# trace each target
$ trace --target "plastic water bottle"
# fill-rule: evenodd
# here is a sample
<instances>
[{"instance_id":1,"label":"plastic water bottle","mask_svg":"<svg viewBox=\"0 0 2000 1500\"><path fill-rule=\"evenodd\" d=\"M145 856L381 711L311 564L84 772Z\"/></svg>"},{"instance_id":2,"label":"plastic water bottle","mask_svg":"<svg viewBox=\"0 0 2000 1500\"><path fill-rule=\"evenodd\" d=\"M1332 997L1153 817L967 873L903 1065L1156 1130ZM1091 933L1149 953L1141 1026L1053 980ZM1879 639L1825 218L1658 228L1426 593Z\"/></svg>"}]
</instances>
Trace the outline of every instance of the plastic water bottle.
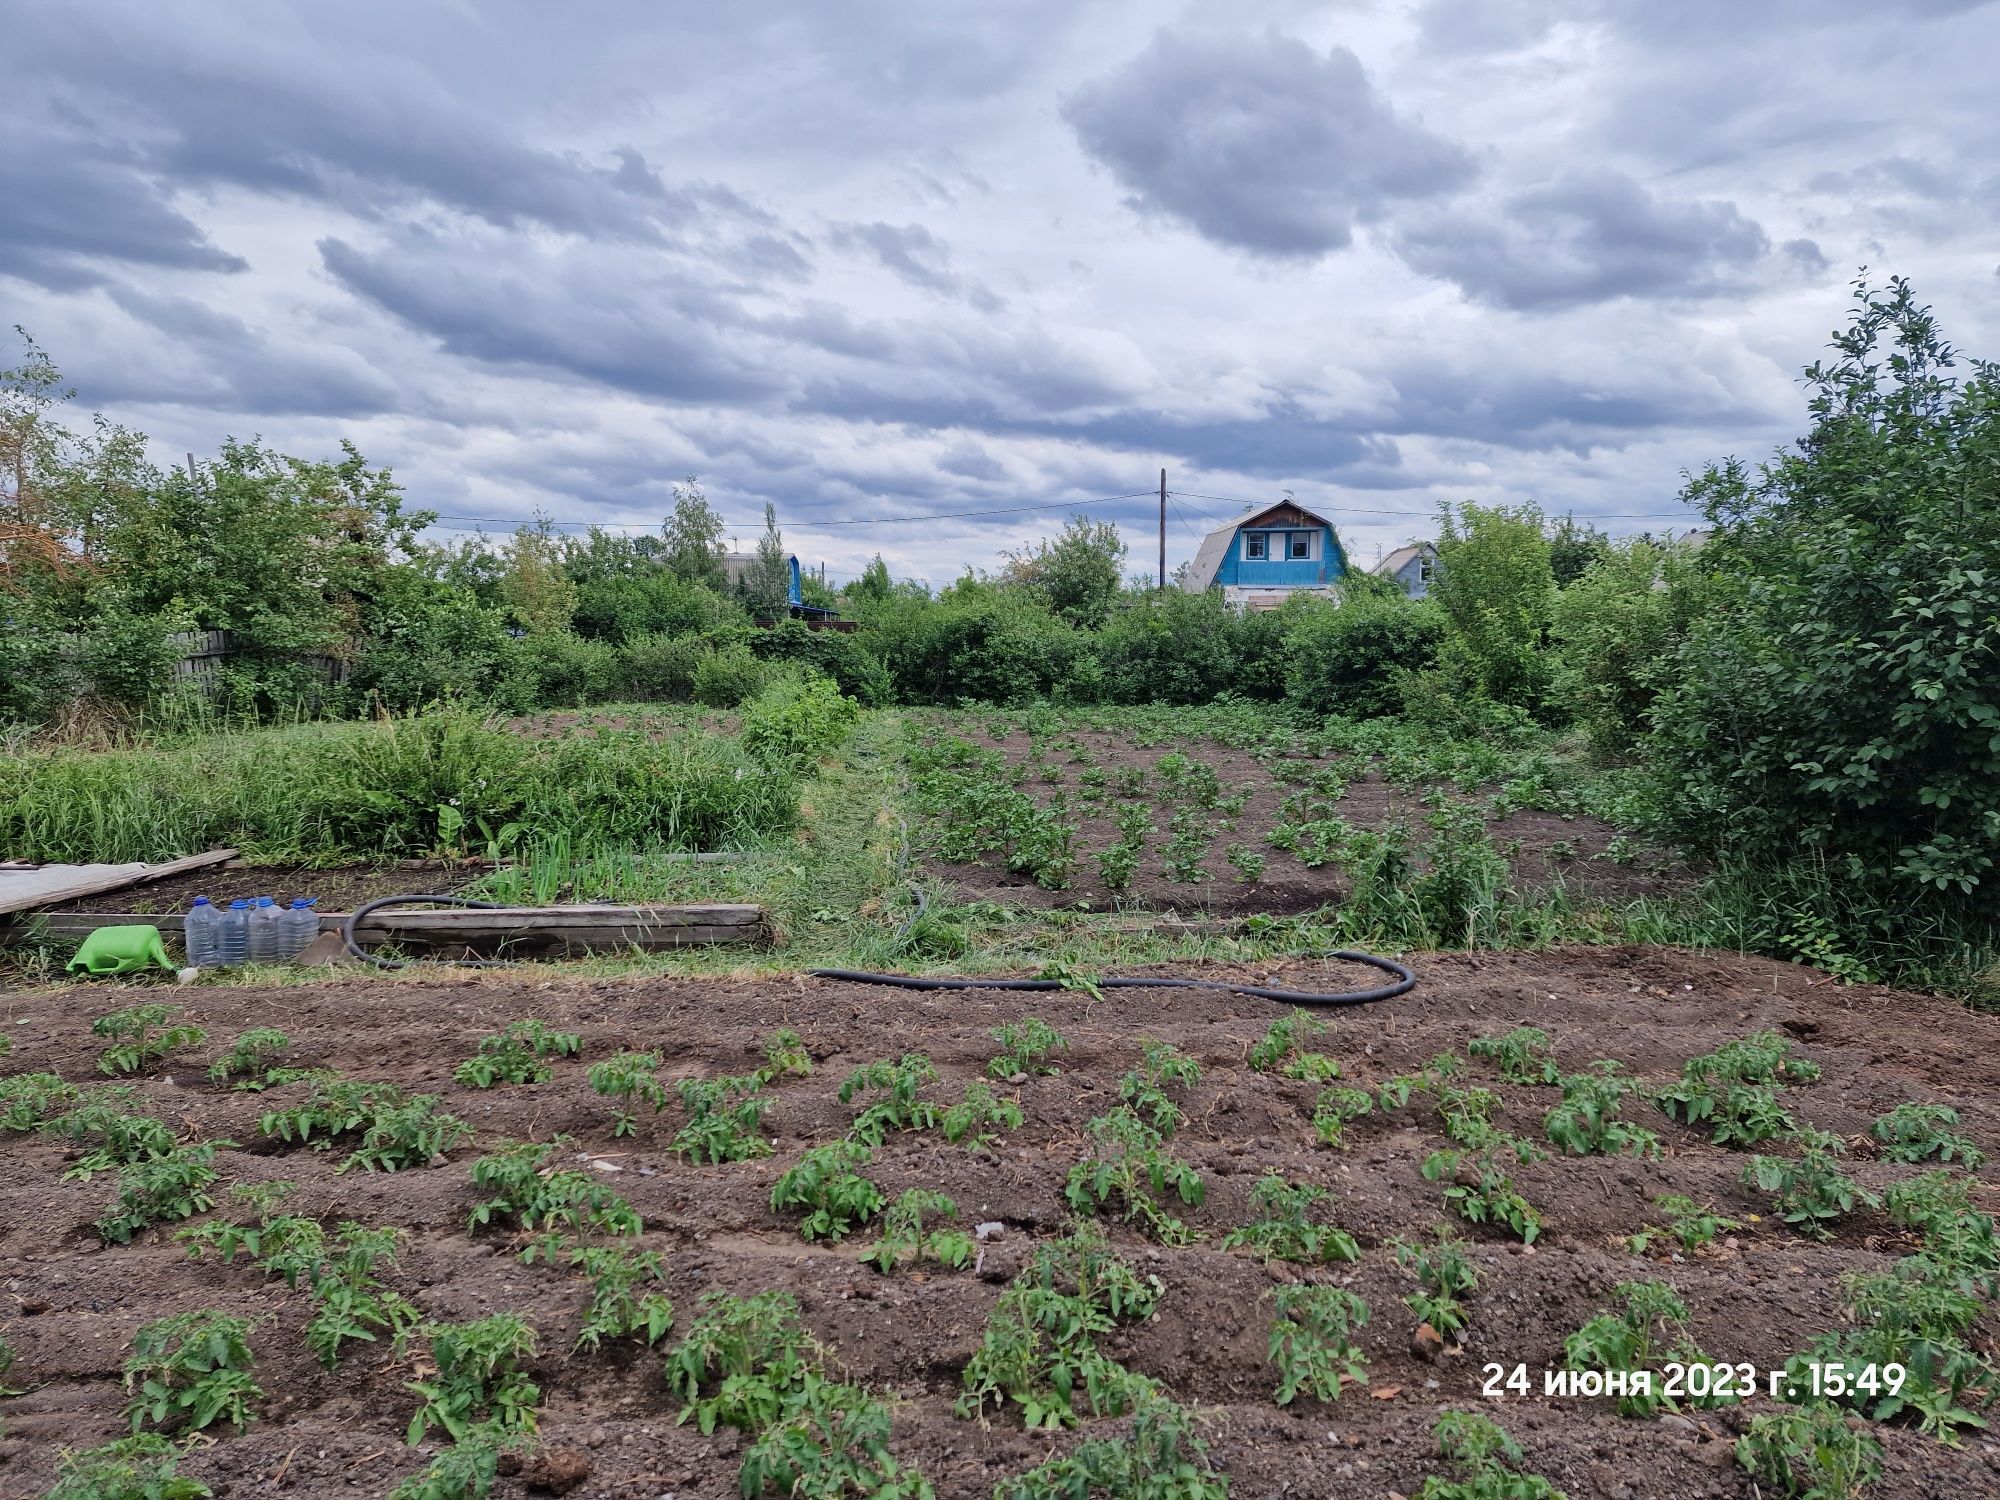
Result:
<instances>
[{"instance_id":1,"label":"plastic water bottle","mask_svg":"<svg viewBox=\"0 0 2000 1500\"><path fill-rule=\"evenodd\" d=\"M218 931L221 915L207 896L198 896L184 919L183 932L186 955L189 964L197 969L217 966L218 958Z\"/></svg>"},{"instance_id":2,"label":"plastic water bottle","mask_svg":"<svg viewBox=\"0 0 2000 1500\"><path fill-rule=\"evenodd\" d=\"M292 901L290 909L283 914L284 924L281 956L286 962L295 961L318 934L318 915L316 911L316 898L297 898Z\"/></svg>"},{"instance_id":3,"label":"plastic water bottle","mask_svg":"<svg viewBox=\"0 0 2000 1500\"><path fill-rule=\"evenodd\" d=\"M280 961L281 955L282 930L284 925L283 914L276 907L270 896L259 896L248 914L248 956L252 962L269 963Z\"/></svg>"},{"instance_id":4,"label":"plastic water bottle","mask_svg":"<svg viewBox=\"0 0 2000 1500\"><path fill-rule=\"evenodd\" d=\"M232 900L227 911L220 913L217 920L215 964L219 967L232 967L242 965L248 957L249 939L249 903L240 899Z\"/></svg>"}]
</instances>

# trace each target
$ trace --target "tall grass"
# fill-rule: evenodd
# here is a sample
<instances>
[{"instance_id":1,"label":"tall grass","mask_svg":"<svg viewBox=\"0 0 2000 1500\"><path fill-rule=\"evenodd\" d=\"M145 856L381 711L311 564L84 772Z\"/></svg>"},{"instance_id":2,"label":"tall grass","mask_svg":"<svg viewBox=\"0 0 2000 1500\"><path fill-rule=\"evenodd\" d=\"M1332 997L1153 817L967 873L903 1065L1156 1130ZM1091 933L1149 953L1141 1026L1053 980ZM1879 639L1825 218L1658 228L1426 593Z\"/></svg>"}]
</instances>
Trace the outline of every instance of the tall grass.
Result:
<instances>
[{"instance_id":1,"label":"tall grass","mask_svg":"<svg viewBox=\"0 0 2000 1500\"><path fill-rule=\"evenodd\" d=\"M657 740L637 731L601 728L560 740L524 740L467 711L446 709L377 723L318 724L217 735L162 747L101 752L33 751L0 765L0 849L11 857L47 860L155 861L226 844L260 860L324 864L507 846L522 838L568 832L602 842L677 848L714 847L790 826L796 817L797 784L793 776L744 753L734 739L709 735Z\"/></svg>"}]
</instances>

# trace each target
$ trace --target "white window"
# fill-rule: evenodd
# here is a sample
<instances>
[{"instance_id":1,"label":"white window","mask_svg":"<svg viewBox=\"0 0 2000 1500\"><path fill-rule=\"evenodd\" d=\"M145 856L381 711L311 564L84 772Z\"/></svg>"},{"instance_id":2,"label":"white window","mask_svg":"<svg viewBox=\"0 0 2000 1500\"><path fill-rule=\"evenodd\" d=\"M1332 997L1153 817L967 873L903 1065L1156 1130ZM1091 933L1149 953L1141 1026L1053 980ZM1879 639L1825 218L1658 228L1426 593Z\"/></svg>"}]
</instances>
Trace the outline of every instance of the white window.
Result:
<instances>
[{"instance_id":1,"label":"white window","mask_svg":"<svg viewBox=\"0 0 2000 1500\"><path fill-rule=\"evenodd\" d=\"M1313 560L1315 553L1314 543L1316 534L1309 532L1295 532L1289 534L1289 544L1288 557L1293 560Z\"/></svg>"},{"instance_id":2,"label":"white window","mask_svg":"<svg viewBox=\"0 0 2000 1500\"><path fill-rule=\"evenodd\" d=\"M1247 560L1262 560L1268 558L1268 536L1263 533L1244 533L1244 555Z\"/></svg>"}]
</instances>

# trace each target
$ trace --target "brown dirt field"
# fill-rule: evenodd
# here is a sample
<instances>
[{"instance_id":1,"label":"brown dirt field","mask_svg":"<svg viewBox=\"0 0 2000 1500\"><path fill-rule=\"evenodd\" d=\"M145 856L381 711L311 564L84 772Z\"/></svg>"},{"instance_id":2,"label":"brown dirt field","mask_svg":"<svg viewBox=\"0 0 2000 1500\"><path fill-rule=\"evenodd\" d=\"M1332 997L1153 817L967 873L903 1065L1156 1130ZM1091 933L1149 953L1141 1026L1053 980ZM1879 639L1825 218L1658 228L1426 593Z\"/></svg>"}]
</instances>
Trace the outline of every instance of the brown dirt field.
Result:
<instances>
[{"instance_id":1,"label":"brown dirt field","mask_svg":"<svg viewBox=\"0 0 2000 1500\"><path fill-rule=\"evenodd\" d=\"M1669 1151L1661 1160L1547 1159L1517 1174L1548 1226L1534 1250L1468 1227L1484 1273L1463 1355L1427 1364L1409 1352L1408 1284L1382 1246L1441 1221L1441 1196L1417 1165L1442 1139L1429 1109L1365 1116L1340 1151L1318 1146L1306 1119L1315 1086L1249 1071L1245 1052L1281 1010L1251 997L1188 991L927 994L809 980L547 982L514 974L358 980L291 988L190 988L177 996L212 1041L138 1083L154 1110L192 1139L230 1137L222 1182L293 1178L304 1211L412 1232L396 1286L441 1319L518 1310L541 1330L542 1439L588 1456L581 1496L732 1497L742 1441L677 1426L657 1355L634 1347L570 1359L583 1298L568 1274L516 1261L508 1234L467 1232L470 1159L504 1140L566 1133L625 1168L605 1178L646 1217L645 1245L665 1252L683 1328L702 1290L786 1288L848 1376L896 1403L895 1451L933 1478L941 1497L976 1497L1074 1440L955 1418L950 1408L1008 1266L1065 1221L1060 1189L1087 1120L1110 1106L1144 1036L1174 1042L1204 1067L1174 1148L1207 1179L1207 1203L1187 1216L1207 1242L1165 1250L1113 1225L1113 1243L1167 1286L1157 1317L1108 1339L1109 1351L1198 1408L1235 1497L1411 1495L1435 1467L1429 1426L1446 1405L1487 1409L1522 1441L1529 1466L1580 1500L1753 1494L1728 1454L1734 1432L1767 1403L1658 1422L1620 1419L1606 1400L1479 1397L1483 1362L1559 1367L1562 1340L1635 1276L1667 1279L1692 1308L1695 1337L1712 1357L1772 1368L1838 1322L1839 1273L1885 1267L1908 1243L1879 1216L1861 1215L1820 1246L1778 1228L1736 1178L1746 1158L1657 1119ZM0 1141L0 1330L19 1353L0 1412L0 1496L34 1496L49 1484L56 1450L119 1436L119 1370L141 1322L206 1305L255 1319L262 1415L243 1433L196 1446L183 1468L227 1495L382 1494L428 1456L403 1447L411 1371L362 1350L330 1376L303 1349L304 1299L248 1267L189 1261L164 1229L106 1249L88 1226L114 1196L111 1177L65 1183L62 1143L20 1134ZM1835 985L1813 971L1756 959L1624 948L1416 957L1421 986L1403 999L1338 1014L1323 1045L1363 1085L1526 1020L1548 1029L1566 1068L1613 1056L1656 1083L1725 1040L1775 1026L1824 1067L1823 1081L1787 1092L1795 1115L1848 1137L1904 1099L1949 1102L1982 1148L2000 1151L2000 1020L1917 994ZM840 1135L851 1113L834 1096L847 1069L909 1048L927 1052L944 1076L932 1095L953 1100L993 1053L988 1027L1039 1014L1070 1039L1062 1073L1018 1086L1027 1123L987 1155L948 1146L935 1132L892 1136L868 1171L890 1195L920 1184L951 1193L967 1221L1004 1220L1009 1236L984 1272L878 1275L856 1263L870 1236L814 1247L766 1205L771 1182L808 1146ZM1274 1406L1262 1294L1299 1272L1215 1249L1267 1167L1333 1189L1331 1216L1362 1243L1362 1261L1305 1274L1346 1283L1368 1300L1368 1384L1331 1405ZM339 1154L276 1148L256 1135L256 1117L300 1088L263 1095L215 1092L202 1070L233 1034L254 1024L284 1027L300 1061L439 1093L479 1134L434 1169L335 1176ZM668 1076L746 1071L778 1025L799 1029L817 1061L814 1075L773 1083L773 1158L719 1167L693 1166L667 1152L678 1106L619 1141L584 1068L620 1047L660 1048ZM127 997L79 985L0 999L13 1069L97 1083L89 1020ZM450 1071L492 1029L530 1014L582 1033L586 1050L546 1084L462 1090ZM1906 1429L1885 1428L1887 1498L2000 1493L2000 1445L1976 1432L1956 1452ZM1662 1189L1711 1200L1747 1227L1715 1253L1639 1263L1622 1246ZM1293 959L1256 970L1266 982L1335 989L1367 979L1352 965ZM1477 1063L1473 1075L1504 1096L1503 1126L1535 1137L1552 1091L1503 1084ZM1917 1170L1860 1159L1854 1173L1874 1187ZM511 1478L495 1494L531 1493Z\"/></svg>"},{"instance_id":2,"label":"brown dirt field","mask_svg":"<svg viewBox=\"0 0 2000 1500\"><path fill-rule=\"evenodd\" d=\"M315 897L321 913L349 911L362 902L393 894L452 892L488 873L485 864L413 862L386 867L363 865L321 869L299 866L228 865L91 897L48 910L62 912L126 912L144 914L184 914L196 896L205 895L220 903L270 894L283 906L296 897Z\"/></svg>"},{"instance_id":3,"label":"brown dirt field","mask_svg":"<svg viewBox=\"0 0 2000 1500\"><path fill-rule=\"evenodd\" d=\"M1156 830L1127 889L1105 887L1095 855L1121 839L1114 819L1123 799L1114 790L1100 803L1080 800L1077 766L1066 751L1048 750L1042 763L1062 773L1061 787L1043 781L1039 765L1018 788L1046 806L1057 790L1066 790L1077 825L1077 862L1070 886L1052 891L1009 869L1000 854L965 864L925 858L926 870L953 886L962 900L988 900L1023 906L1192 911L1221 915L1306 913L1344 899L1350 883L1333 862L1310 869L1293 854L1263 842L1296 785L1279 780L1252 753L1198 737L1142 748L1115 731L1066 729L1084 743L1089 762L1112 776L1122 767L1144 767ZM1627 865L1603 857L1619 830L1597 818L1520 808L1488 824L1495 847L1507 858L1511 884L1523 893L1548 889L1560 881L1579 903L1614 905L1683 888L1690 878L1685 864L1654 848ZM1219 829L1202 862L1205 880L1185 883L1168 879L1162 856L1173 808L1160 801L1152 767L1172 752L1212 765L1227 795L1248 789L1248 799L1231 827ZM1340 816L1358 827L1374 829L1396 818L1413 828L1421 849L1426 808L1420 797L1371 774L1354 780L1337 804ZM983 749L999 751L1011 767L1027 760L1034 740L1019 728L999 740L969 722L954 730ZM1245 883L1225 856L1230 842L1245 843L1266 856L1266 869L1257 884ZM1285 764L1311 765L1311 759L1296 756Z\"/></svg>"}]
</instances>

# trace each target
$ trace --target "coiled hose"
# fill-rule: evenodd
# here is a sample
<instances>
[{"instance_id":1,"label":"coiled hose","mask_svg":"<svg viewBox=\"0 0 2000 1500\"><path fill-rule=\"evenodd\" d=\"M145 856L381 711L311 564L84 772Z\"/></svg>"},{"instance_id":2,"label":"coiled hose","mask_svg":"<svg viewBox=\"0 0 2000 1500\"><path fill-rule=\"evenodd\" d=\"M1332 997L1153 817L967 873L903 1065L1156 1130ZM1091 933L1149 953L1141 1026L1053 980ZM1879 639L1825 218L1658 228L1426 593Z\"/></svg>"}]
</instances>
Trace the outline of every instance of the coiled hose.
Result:
<instances>
[{"instance_id":1,"label":"coiled hose","mask_svg":"<svg viewBox=\"0 0 2000 1500\"><path fill-rule=\"evenodd\" d=\"M1241 994L1299 1007L1334 1007L1382 1002L1409 992L1417 984L1413 970L1397 961L1357 950L1335 950L1324 957L1367 965L1391 976L1394 982L1365 989L1326 993L1295 991L1234 981L1170 977L1112 976L1093 981L1097 989L1146 988L1208 989ZM400 969L422 962L467 967L505 967L521 961L516 959L444 958L396 959L373 953L359 946L354 934L363 920L375 911L400 905L440 904L473 909L500 909L500 903L447 894L407 894L380 898L358 905L344 920L340 932L344 949L358 959L381 968ZM1006 991L1049 991L1076 987L1056 979L925 977L833 968L817 968L806 971L810 977L925 991L1001 990ZM928 903L919 889L919 917Z\"/></svg>"}]
</instances>

